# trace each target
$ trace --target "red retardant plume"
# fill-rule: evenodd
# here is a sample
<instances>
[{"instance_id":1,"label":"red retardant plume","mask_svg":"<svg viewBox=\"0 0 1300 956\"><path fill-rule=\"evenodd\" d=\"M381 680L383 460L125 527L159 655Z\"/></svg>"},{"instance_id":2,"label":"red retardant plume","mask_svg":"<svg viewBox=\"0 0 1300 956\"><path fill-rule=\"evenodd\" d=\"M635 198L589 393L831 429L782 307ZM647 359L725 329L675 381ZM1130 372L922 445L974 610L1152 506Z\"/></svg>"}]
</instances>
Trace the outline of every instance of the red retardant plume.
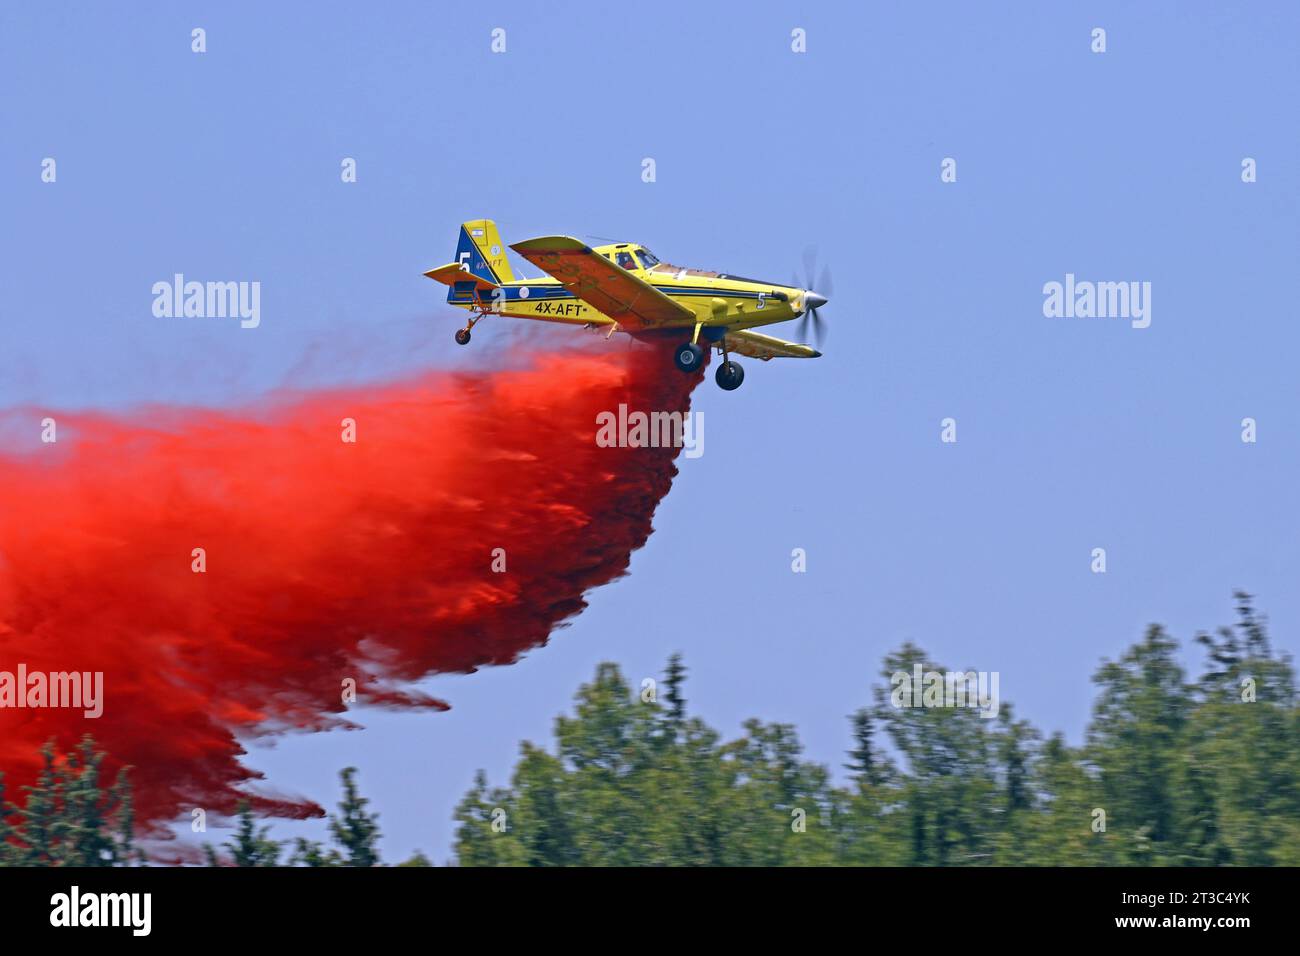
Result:
<instances>
[{"instance_id":1,"label":"red retardant plume","mask_svg":"<svg viewBox=\"0 0 1300 956\"><path fill-rule=\"evenodd\" d=\"M0 452L0 671L103 672L103 715L96 720L70 709L0 708L0 765L11 801L36 779L42 745L52 738L64 753L88 732L110 757L106 781L129 764L138 818L152 832L194 807L233 813L246 782L260 775L241 764L242 740L289 730L314 731L345 725L344 681L355 679L359 705L444 709L447 705L410 690L410 683L430 675L512 662L585 607L584 592L626 574L631 553L647 541L654 511L672 483L678 449L598 447L596 417L626 403L630 410L688 412L690 392L702 376L677 372L666 349L636 344L632 348L542 353L526 369L429 373L393 384L282 396L263 410L150 410L123 417L35 412L56 419L57 441L20 454ZM302 818L322 812L308 801L262 795L252 801L260 812ZM506 573L491 570L496 548L505 549ZM342 441L346 418L355 421L355 442ZM201 547L207 570L192 570Z\"/></svg>"}]
</instances>

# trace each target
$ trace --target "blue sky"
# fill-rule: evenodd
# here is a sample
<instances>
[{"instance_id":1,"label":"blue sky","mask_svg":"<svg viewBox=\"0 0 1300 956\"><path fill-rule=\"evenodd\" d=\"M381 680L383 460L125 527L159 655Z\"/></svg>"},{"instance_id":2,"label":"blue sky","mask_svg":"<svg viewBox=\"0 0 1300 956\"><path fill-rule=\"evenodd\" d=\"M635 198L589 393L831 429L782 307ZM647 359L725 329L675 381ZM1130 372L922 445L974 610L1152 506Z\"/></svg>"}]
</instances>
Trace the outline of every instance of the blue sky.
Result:
<instances>
[{"instance_id":1,"label":"blue sky","mask_svg":"<svg viewBox=\"0 0 1300 956\"><path fill-rule=\"evenodd\" d=\"M910 639L947 664L1001 672L1001 695L1038 726L1079 740L1090 710L1090 673L1159 620L1181 638L1230 620L1233 588L1256 592L1282 648L1296 649L1300 403L1296 403L1298 138L1293 96L1300 87L1300 9L1280 2L1227 10L1213 3L603 4L81 4L20 2L0 10L0 204L0 406L125 408L142 403L246 403L278 385L369 381L414 368L490 362L507 329L485 325L465 351L450 340L458 318L421 271L450 259L461 220L494 217L508 242L552 232L642 241L666 260L787 282L810 244L835 275L824 358L749 365L744 388L725 394L708 381L695 394L707 423L705 456L686 461L628 578L591 595L591 609L516 666L427 682L454 707L448 714L362 714L365 731L285 739L251 757L276 789L335 803L338 769L352 763L381 816L385 856L449 855L452 809L480 766L503 783L522 738L540 741L599 660L616 659L637 682L683 652L692 709L731 735L748 716L796 723L812 758L838 766L849 743L846 715L866 701L885 653ZM152 317L150 286L174 273L262 282L262 326ZM1044 317L1042 286L1065 277L1152 283L1152 323ZM358 183L340 183L342 157L358 160ZM277 836L322 832L316 825L275 824ZM208 53L190 52L191 28L206 28ZM807 549L808 573L790 573L793 547ZM1107 549L1107 574L1090 572L1092 548ZM942 418L956 418L958 442L940 443ZM57 159L57 183L40 182L43 158ZM944 157L957 160L957 183L939 181ZM790 51L792 28L807 30L807 53ZM1258 182L1241 182L1242 158L1257 160ZM1258 442L1239 440L1246 416L1258 420ZM506 29L507 52L490 52L492 28ZM1107 52L1090 51L1093 28L1106 29ZM641 182L644 157L656 160L657 182Z\"/></svg>"}]
</instances>

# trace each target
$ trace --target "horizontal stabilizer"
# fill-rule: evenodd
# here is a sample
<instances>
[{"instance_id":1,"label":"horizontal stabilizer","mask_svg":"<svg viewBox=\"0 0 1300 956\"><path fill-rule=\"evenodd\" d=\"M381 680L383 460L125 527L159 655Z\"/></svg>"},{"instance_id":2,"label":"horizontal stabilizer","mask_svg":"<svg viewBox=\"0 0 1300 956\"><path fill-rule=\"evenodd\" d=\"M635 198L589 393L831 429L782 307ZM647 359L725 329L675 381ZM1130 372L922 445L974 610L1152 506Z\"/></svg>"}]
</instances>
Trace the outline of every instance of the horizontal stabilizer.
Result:
<instances>
[{"instance_id":1,"label":"horizontal stabilizer","mask_svg":"<svg viewBox=\"0 0 1300 956\"><path fill-rule=\"evenodd\" d=\"M422 273L426 276L449 286L456 287L463 291L474 291L480 293L500 287L488 279L470 272L458 263L450 263Z\"/></svg>"}]
</instances>

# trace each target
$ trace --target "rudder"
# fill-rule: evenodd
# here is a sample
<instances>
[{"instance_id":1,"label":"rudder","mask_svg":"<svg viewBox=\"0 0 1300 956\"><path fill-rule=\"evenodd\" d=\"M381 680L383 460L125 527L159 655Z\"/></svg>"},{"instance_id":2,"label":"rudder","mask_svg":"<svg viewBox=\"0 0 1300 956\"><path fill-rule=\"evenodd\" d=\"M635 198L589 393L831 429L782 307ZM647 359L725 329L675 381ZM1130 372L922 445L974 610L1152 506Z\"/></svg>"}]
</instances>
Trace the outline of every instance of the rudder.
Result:
<instances>
[{"instance_id":1,"label":"rudder","mask_svg":"<svg viewBox=\"0 0 1300 956\"><path fill-rule=\"evenodd\" d=\"M505 247L494 222L486 219L463 222L460 232L455 262L475 275L498 285L513 281L513 274L506 257Z\"/></svg>"}]
</instances>

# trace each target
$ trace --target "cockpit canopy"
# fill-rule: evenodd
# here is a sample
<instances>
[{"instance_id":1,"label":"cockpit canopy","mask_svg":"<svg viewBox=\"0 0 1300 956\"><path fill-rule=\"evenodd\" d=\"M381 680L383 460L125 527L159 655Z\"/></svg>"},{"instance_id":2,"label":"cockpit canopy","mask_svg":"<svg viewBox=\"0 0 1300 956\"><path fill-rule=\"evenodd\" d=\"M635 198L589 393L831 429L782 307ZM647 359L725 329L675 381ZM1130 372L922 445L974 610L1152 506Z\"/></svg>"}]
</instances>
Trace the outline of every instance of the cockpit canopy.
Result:
<instances>
[{"instance_id":1,"label":"cockpit canopy","mask_svg":"<svg viewBox=\"0 0 1300 956\"><path fill-rule=\"evenodd\" d=\"M616 246L599 247L595 250L603 256L621 267L630 271L641 269L650 269L659 264L660 260L644 247L632 244L620 244Z\"/></svg>"}]
</instances>

